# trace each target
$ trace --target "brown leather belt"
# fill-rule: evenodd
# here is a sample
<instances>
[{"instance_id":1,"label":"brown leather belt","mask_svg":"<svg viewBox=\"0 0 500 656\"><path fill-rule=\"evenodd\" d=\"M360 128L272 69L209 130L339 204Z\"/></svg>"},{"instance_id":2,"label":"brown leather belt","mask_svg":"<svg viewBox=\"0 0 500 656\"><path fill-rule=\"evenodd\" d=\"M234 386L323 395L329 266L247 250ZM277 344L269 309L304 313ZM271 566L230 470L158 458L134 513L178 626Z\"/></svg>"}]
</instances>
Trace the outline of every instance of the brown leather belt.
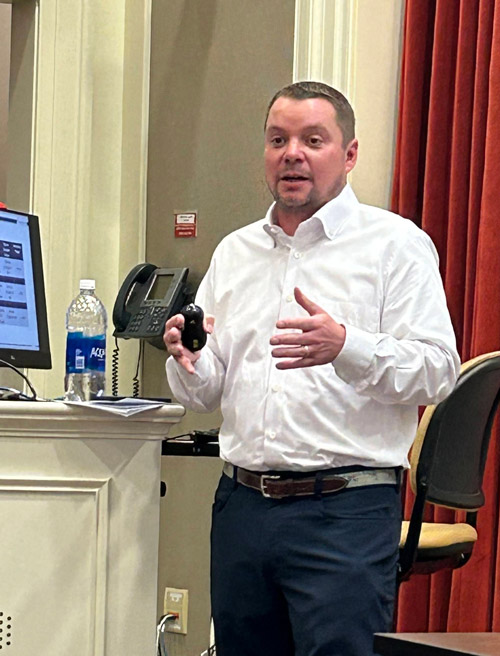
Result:
<instances>
[{"instance_id":1,"label":"brown leather belt","mask_svg":"<svg viewBox=\"0 0 500 656\"><path fill-rule=\"evenodd\" d=\"M317 494L325 495L335 493L345 488L351 488L370 485L398 485L398 476L395 468L365 469L358 471L343 472L339 474L329 474L320 472L315 472L310 475L301 476L290 472L276 473L254 472L238 467L234 467L230 463L224 462L223 473L245 486L261 492L263 496L275 499L297 496L311 496ZM236 478L234 474L236 468Z\"/></svg>"}]
</instances>

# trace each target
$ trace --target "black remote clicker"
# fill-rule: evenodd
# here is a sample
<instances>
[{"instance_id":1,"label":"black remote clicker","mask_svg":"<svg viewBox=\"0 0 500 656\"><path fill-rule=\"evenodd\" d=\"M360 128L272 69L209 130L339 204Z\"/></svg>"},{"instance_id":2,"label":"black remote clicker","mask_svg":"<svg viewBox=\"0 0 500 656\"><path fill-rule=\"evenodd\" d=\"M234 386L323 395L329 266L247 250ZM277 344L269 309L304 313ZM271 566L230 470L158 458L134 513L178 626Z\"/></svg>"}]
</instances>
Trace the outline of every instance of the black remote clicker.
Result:
<instances>
[{"instance_id":1,"label":"black remote clicker","mask_svg":"<svg viewBox=\"0 0 500 656\"><path fill-rule=\"evenodd\" d=\"M182 332L182 340L183 346L192 352L202 349L205 345L207 340L207 334L204 329L203 325L204 313L201 308L193 303L190 303L182 308L180 312L184 317L185 323Z\"/></svg>"}]
</instances>

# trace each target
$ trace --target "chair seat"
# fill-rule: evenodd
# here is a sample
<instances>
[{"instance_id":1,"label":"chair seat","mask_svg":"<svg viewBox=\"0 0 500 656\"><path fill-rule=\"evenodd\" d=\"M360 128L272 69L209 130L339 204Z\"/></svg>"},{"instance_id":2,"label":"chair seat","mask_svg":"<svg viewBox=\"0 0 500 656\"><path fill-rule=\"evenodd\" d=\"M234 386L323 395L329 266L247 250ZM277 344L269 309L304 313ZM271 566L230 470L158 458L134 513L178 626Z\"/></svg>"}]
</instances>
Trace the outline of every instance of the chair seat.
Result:
<instances>
[{"instance_id":1,"label":"chair seat","mask_svg":"<svg viewBox=\"0 0 500 656\"><path fill-rule=\"evenodd\" d=\"M445 550L456 551L471 550L478 537L477 532L473 527L465 523L448 524L434 523L427 523L423 522L419 542L418 550L419 556L434 550ZM404 545L408 534L409 521L404 521L402 525L400 544L401 549Z\"/></svg>"}]
</instances>

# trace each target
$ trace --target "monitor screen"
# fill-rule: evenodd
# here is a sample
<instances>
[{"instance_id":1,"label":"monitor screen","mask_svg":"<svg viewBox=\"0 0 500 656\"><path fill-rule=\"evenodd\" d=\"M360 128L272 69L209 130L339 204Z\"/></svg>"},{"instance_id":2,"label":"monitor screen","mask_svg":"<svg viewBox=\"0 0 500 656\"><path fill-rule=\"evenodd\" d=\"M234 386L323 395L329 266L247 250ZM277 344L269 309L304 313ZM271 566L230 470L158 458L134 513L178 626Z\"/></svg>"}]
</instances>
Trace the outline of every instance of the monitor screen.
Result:
<instances>
[{"instance_id":1,"label":"monitor screen","mask_svg":"<svg viewBox=\"0 0 500 656\"><path fill-rule=\"evenodd\" d=\"M51 368L51 359L48 332L40 237L38 220L36 216L0 208L0 359L20 368L45 369Z\"/></svg>"}]
</instances>

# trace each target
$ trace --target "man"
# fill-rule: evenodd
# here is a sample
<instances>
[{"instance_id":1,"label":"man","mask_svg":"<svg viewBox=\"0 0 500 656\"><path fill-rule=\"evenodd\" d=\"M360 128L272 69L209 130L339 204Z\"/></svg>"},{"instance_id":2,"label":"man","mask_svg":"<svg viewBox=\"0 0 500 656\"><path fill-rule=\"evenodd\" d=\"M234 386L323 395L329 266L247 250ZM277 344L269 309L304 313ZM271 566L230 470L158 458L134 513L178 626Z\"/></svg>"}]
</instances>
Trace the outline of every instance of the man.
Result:
<instances>
[{"instance_id":1,"label":"man","mask_svg":"<svg viewBox=\"0 0 500 656\"><path fill-rule=\"evenodd\" d=\"M418 406L441 401L452 389L460 367L432 241L413 223L391 213L359 203L346 179L356 163L358 149L352 109L343 95L323 83L303 82L284 87L271 101L265 126L265 174L274 201L266 217L231 234L218 245L196 299L211 317L205 326L210 333L206 348L194 355L182 346L183 316L169 318L164 337L169 354L166 373L177 400L195 411L206 412L221 406L223 418L219 439L224 470L215 498L212 527L212 603L218 656L366 656L373 653L373 633L391 628L401 513L397 474L404 465L415 431Z\"/></svg>"}]
</instances>

